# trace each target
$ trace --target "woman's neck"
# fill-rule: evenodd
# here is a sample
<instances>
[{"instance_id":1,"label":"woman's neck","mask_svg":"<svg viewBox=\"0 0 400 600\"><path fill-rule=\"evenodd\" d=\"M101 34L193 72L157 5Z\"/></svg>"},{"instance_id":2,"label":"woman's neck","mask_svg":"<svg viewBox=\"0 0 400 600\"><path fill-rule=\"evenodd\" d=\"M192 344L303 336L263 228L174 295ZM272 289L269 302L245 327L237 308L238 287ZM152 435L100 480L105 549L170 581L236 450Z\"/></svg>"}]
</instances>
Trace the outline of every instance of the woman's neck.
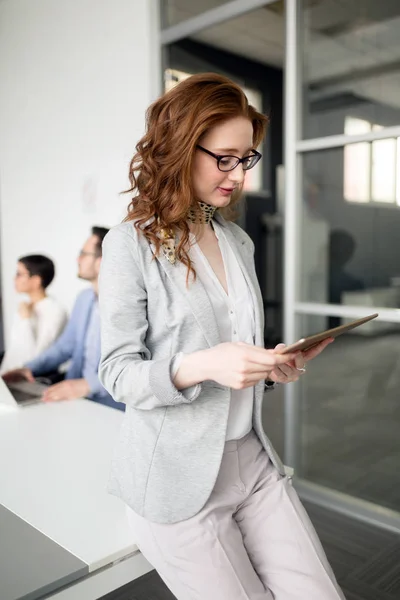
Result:
<instances>
[{"instance_id":1,"label":"woman's neck","mask_svg":"<svg viewBox=\"0 0 400 600\"><path fill-rule=\"evenodd\" d=\"M188 223L190 232L197 238L199 239L208 234L209 233L213 232L213 227L211 222L206 224L194 223L190 223L191 222Z\"/></svg>"},{"instance_id":2,"label":"woman's neck","mask_svg":"<svg viewBox=\"0 0 400 600\"><path fill-rule=\"evenodd\" d=\"M31 303L34 304L38 303L46 297L46 293L45 290L41 289L30 293L29 295Z\"/></svg>"}]
</instances>

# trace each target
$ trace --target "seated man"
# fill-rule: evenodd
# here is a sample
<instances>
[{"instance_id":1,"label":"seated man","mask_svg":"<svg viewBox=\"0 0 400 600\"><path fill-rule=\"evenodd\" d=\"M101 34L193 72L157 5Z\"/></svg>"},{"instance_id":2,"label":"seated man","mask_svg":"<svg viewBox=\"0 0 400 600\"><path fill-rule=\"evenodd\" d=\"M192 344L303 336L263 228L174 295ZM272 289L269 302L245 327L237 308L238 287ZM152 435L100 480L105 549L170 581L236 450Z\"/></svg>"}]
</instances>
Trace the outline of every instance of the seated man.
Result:
<instances>
[{"instance_id":1,"label":"seated man","mask_svg":"<svg viewBox=\"0 0 400 600\"><path fill-rule=\"evenodd\" d=\"M12 324L11 334L1 366L0 374L22 367L25 363L36 358L56 340L63 330L67 321L67 315L65 309L53 298L47 295L47 288L54 279L55 271L53 260L43 255L28 255L18 259L15 280L15 289L18 294L27 294L29 301L21 302Z\"/></svg>"},{"instance_id":2,"label":"seated man","mask_svg":"<svg viewBox=\"0 0 400 600\"><path fill-rule=\"evenodd\" d=\"M102 242L108 230L101 227L93 227L91 236L89 237L79 255L78 262L78 276L91 283L91 288L80 293L76 301L68 323L58 340L37 358L25 364L24 368L8 372L3 375L4 379L9 381L21 378L31 381L36 377L55 370L71 358L71 362L65 380L49 387L44 394L44 401L56 401L86 397L92 400L122 410L126 409L124 404L115 402L102 386L98 378L98 367L100 359L100 321L98 301L98 278L102 255Z\"/></svg>"}]
</instances>

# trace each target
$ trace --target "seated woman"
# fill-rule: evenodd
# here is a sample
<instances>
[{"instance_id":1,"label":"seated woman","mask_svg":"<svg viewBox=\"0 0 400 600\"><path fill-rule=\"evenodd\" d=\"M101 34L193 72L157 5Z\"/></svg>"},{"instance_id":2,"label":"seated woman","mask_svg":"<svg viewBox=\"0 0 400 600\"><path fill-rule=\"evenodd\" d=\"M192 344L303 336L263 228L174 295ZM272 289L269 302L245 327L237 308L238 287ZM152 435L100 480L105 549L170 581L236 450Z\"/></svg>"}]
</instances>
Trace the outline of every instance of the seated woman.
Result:
<instances>
[{"instance_id":1,"label":"seated woman","mask_svg":"<svg viewBox=\"0 0 400 600\"><path fill-rule=\"evenodd\" d=\"M18 260L15 278L15 288L18 294L25 294L29 297L29 301L21 302L13 322L10 339L1 365L0 374L21 367L27 362L33 359L50 346L61 333L67 321L67 314L63 307L53 298L47 295L46 290L54 278L55 272L54 262L44 255L28 255Z\"/></svg>"}]
</instances>

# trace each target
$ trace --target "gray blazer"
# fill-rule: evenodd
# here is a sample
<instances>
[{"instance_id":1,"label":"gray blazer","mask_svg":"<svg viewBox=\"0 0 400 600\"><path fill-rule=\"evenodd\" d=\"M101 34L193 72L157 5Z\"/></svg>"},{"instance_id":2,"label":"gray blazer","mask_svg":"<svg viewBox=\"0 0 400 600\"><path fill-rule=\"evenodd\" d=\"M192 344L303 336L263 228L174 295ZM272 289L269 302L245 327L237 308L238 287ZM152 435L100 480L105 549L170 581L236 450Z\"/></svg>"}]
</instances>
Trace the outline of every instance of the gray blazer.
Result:
<instances>
[{"instance_id":1,"label":"gray blazer","mask_svg":"<svg viewBox=\"0 0 400 600\"><path fill-rule=\"evenodd\" d=\"M212 492L218 473L224 448L231 390L211 380L179 392L171 381L170 370L171 361L178 352L190 353L214 346L221 342L218 325L206 291L198 279L186 286L186 267L178 262L173 266L162 256L154 258L152 245L136 231L132 223L123 223L112 229L104 239L99 293L101 317L102 353L99 370L100 381L115 400L126 404L126 412L112 463L109 491L118 496L138 514L153 522L172 523L190 518L201 510ZM254 244L240 227L217 216L244 272L251 291L256 309L256 345L263 346L264 311L254 266ZM262 428L261 411L265 382L256 385L253 418L253 426L269 456L280 473L284 476L284 467Z\"/></svg>"}]
</instances>

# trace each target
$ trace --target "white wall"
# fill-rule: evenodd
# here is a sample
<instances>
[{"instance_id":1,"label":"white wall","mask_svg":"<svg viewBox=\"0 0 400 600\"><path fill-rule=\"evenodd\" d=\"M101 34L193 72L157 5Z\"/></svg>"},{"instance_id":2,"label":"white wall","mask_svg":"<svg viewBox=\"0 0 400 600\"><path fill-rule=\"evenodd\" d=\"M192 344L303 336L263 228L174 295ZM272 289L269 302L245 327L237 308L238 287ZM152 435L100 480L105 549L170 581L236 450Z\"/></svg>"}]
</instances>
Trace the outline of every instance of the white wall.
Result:
<instances>
[{"instance_id":1,"label":"white wall","mask_svg":"<svg viewBox=\"0 0 400 600\"><path fill-rule=\"evenodd\" d=\"M121 220L129 200L127 195L119 197L119 192L127 187L128 165L136 143L143 131L145 108L158 95L160 82L158 0L1 0L0 7L0 219L3 311L7 339L8 327L17 299L12 288L17 256L29 253L45 253L55 260L58 274L50 290L70 309L77 292L85 285L76 279L76 256L93 224L111 226Z\"/></svg>"}]
</instances>

